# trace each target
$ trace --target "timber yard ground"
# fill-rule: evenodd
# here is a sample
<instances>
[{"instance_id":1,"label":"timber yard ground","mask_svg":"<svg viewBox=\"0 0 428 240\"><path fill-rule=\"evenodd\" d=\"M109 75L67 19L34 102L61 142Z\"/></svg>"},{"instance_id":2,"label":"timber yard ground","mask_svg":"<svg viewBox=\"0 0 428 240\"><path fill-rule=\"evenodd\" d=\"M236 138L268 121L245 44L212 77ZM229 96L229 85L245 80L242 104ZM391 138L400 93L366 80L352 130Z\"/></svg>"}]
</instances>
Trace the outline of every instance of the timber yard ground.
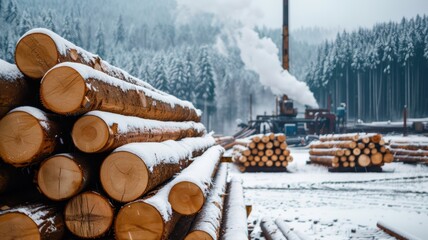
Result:
<instances>
[{"instance_id":1,"label":"timber yard ground","mask_svg":"<svg viewBox=\"0 0 428 240\"><path fill-rule=\"evenodd\" d=\"M251 235L251 239L263 239L258 223L263 216L274 220L279 217L284 219L290 226L299 230L311 239L325 239L329 240L344 239L394 239L376 227L376 222L381 221L392 225L397 229L410 233L421 239L428 239L428 166L397 163L385 164L382 173L329 173L326 167L306 164L309 157L308 149L300 148L290 148L294 160L288 167L288 173L240 173L237 169L233 174L242 178L245 191L245 202L252 205L252 212L249 217L249 222L255 226Z\"/></svg>"}]
</instances>

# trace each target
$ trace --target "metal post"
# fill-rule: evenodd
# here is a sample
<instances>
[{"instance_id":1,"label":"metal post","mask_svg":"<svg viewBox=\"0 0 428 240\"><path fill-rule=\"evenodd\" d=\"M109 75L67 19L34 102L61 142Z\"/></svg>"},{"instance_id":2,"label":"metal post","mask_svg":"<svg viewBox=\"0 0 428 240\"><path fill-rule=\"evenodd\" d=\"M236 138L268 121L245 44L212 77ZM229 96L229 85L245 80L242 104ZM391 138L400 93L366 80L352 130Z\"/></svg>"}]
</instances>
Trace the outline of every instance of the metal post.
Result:
<instances>
[{"instance_id":1,"label":"metal post","mask_svg":"<svg viewBox=\"0 0 428 240\"><path fill-rule=\"evenodd\" d=\"M408 135L407 130L407 105L404 105L403 114L403 136L407 136Z\"/></svg>"},{"instance_id":2,"label":"metal post","mask_svg":"<svg viewBox=\"0 0 428 240\"><path fill-rule=\"evenodd\" d=\"M283 46L282 63L283 67L285 70L289 70L289 0L283 0Z\"/></svg>"}]
</instances>

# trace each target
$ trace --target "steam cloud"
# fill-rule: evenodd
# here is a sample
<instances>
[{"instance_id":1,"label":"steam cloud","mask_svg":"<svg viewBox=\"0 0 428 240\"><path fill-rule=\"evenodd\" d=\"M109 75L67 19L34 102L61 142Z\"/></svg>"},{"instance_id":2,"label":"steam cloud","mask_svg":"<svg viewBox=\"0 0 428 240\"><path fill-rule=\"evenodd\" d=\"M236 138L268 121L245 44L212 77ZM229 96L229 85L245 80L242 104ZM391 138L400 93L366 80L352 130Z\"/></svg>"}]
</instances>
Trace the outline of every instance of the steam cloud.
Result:
<instances>
[{"instance_id":1,"label":"steam cloud","mask_svg":"<svg viewBox=\"0 0 428 240\"><path fill-rule=\"evenodd\" d=\"M278 49L271 39L267 38L262 38L253 30L255 25L262 16L263 18L263 13L253 5L255 0L177 0L179 21L183 21L199 13L206 13L213 14L216 21L221 22L224 26L222 34L228 38L228 43L234 43L240 50L240 56L247 69L255 72L259 75L260 81L263 85L270 88L273 93L279 95L286 94L297 102L317 108L318 105L312 93L306 83L299 81L287 71L283 69L278 58ZM225 44L219 36L216 45L220 53L225 54Z\"/></svg>"}]
</instances>

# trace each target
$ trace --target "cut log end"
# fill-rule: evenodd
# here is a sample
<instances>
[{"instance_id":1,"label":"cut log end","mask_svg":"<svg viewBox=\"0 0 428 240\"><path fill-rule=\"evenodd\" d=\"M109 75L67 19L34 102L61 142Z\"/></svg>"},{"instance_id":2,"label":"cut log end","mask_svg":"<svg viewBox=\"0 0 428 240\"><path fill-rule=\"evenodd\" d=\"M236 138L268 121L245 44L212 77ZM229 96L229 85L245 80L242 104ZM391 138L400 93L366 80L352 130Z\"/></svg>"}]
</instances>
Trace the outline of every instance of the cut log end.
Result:
<instances>
[{"instance_id":1,"label":"cut log end","mask_svg":"<svg viewBox=\"0 0 428 240\"><path fill-rule=\"evenodd\" d=\"M370 165L371 161L370 157L364 154L360 155L358 158L358 162L359 166L364 167L366 167Z\"/></svg>"},{"instance_id":2,"label":"cut log end","mask_svg":"<svg viewBox=\"0 0 428 240\"><path fill-rule=\"evenodd\" d=\"M72 138L75 145L78 149L84 152L89 153L94 153L102 151L108 144L110 137L110 129L103 120L96 116L87 115L89 116L84 116L77 120L73 127L72 134Z\"/></svg>"},{"instance_id":3,"label":"cut log end","mask_svg":"<svg viewBox=\"0 0 428 240\"><path fill-rule=\"evenodd\" d=\"M121 202L128 202L136 199L142 195L146 190L149 179L149 175L147 167L142 159L132 153L126 152L114 152L107 157L101 165L100 176L101 183L107 194L115 200Z\"/></svg>"},{"instance_id":4,"label":"cut log end","mask_svg":"<svg viewBox=\"0 0 428 240\"><path fill-rule=\"evenodd\" d=\"M195 231L190 232L185 238L184 240L214 240L211 235L210 236L207 232L199 230L195 230Z\"/></svg>"},{"instance_id":5,"label":"cut log end","mask_svg":"<svg viewBox=\"0 0 428 240\"><path fill-rule=\"evenodd\" d=\"M68 199L77 194L81 187L83 183L83 178L84 178L82 170L76 162L71 159L67 156L63 155L59 155L48 159L41 164L37 176L37 182L40 189L43 194L49 198L56 201Z\"/></svg>"},{"instance_id":6,"label":"cut log end","mask_svg":"<svg viewBox=\"0 0 428 240\"><path fill-rule=\"evenodd\" d=\"M129 204L122 207L117 216L115 223L115 236L118 240L127 239L125 240L140 239L161 239L164 232L164 223L163 219L161 215L156 208L146 203L141 201L137 201Z\"/></svg>"},{"instance_id":7,"label":"cut log end","mask_svg":"<svg viewBox=\"0 0 428 240\"><path fill-rule=\"evenodd\" d=\"M17 111L7 114L0 122L0 155L4 161L15 166L24 166L30 164L34 156L38 153L42 146L44 141L44 133L43 128L40 124L39 120L30 114L25 112Z\"/></svg>"},{"instance_id":8,"label":"cut log end","mask_svg":"<svg viewBox=\"0 0 428 240\"><path fill-rule=\"evenodd\" d=\"M107 199L96 193L92 192L87 192L76 196L68 202L65 208L65 222L68 229L77 236L84 238L93 238L100 237L108 231L112 224L114 216L113 208Z\"/></svg>"},{"instance_id":9,"label":"cut log end","mask_svg":"<svg viewBox=\"0 0 428 240\"><path fill-rule=\"evenodd\" d=\"M174 185L174 187L170 190L169 197L169 201L173 209L177 212L183 215L191 215L197 213L202 207L205 201L204 195L201 189L195 184L191 182L184 181Z\"/></svg>"},{"instance_id":10,"label":"cut log end","mask_svg":"<svg viewBox=\"0 0 428 240\"><path fill-rule=\"evenodd\" d=\"M51 70L44 77L40 89L40 95L43 105L47 108L59 114L72 114L79 110L84 101L87 88L83 77L74 68L62 66Z\"/></svg>"},{"instance_id":11,"label":"cut log end","mask_svg":"<svg viewBox=\"0 0 428 240\"><path fill-rule=\"evenodd\" d=\"M0 238L4 240L12 240L16 239L29 240L40 240L41 238L37 224L29 217L22 213L12 212L11 213L7 213L0 216Z\"/></svg>"},{"instance_id":12,"label":"cut log end","mask_svg":"<svg viewBox=\"0 0 428 240\"><path fill-rule=\"evenodd\" d=\"M26 36L20 40L17 44L15 52L15 61L17 66L23 74L31 78L36 79L41 79L47 71L57 64L59 56L55 42L47 35L42 33L34 33Z\"/></svg>"}]
</instances>

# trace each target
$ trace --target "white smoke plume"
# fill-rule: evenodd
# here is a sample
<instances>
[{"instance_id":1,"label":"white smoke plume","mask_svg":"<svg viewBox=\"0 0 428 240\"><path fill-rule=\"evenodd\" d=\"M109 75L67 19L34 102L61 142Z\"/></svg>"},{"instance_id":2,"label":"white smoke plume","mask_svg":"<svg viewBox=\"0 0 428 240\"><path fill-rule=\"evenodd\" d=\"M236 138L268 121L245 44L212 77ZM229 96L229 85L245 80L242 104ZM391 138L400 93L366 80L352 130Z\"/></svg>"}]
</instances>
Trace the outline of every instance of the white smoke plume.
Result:
<instances>
[{"instance_id":1,"label":"white smoke plume","mask_svg":"<svg viewBox=\"0 0 428 240\"><path fill-rule=\"evenodd\" d=\"M177 0L179 21L187 20L193 16L202 13L208 13L214 15L216 21L220 22L224 25L223 36L227 36L230 42L234 43L240 50L240 56L247 69L255 72L259 75L260 81L263 85L270 88L275 95L287 94L290 98L303 105L308 105L317 109L318 105L312 93L306 83L299 81L287 71L283 69L278 57L279 50L270 38L261 38L253 29L259 19L263 17L263 13L253 4L255 0ZM216 46L221 54L225 54L225 43L218 36Z\"/></svg>"}]
</instances>

